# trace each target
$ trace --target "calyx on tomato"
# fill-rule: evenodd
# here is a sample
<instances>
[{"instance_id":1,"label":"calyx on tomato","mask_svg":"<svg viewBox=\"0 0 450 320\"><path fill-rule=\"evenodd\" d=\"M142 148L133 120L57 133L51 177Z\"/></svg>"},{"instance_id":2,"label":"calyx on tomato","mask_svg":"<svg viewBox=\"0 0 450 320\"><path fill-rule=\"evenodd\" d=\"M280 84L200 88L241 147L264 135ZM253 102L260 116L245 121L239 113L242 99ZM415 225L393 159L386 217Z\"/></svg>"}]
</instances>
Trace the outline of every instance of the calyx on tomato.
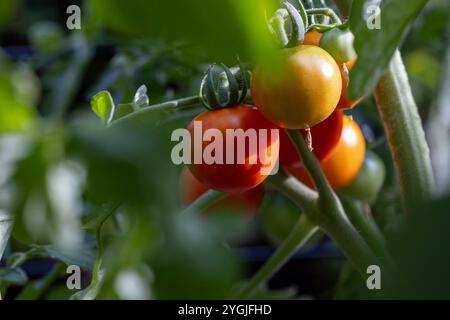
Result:
<instances>
[{"instance_id":1,"label":"calyx on tomato","mask_svg":"<svg viewBox=\"0 0 450 320\"><path fill-rule=\"evenodd\" d=\"M297 129L309 128L326 119L335 109L341 95L342 83L339 67L331 56L324 50L315 46L301 45L294 48L284 50L284 63L277 74L258 67L254 69L251 86L252 97L259 110L270 120L282 128Z\"/></svg>"},{"instance_id":2,"label":"calyx on tomato","mask_svg":"<svg viewBox=\"0 0 450 320\"><path fill-rule=\"evenodd\" d=\"M310 135L312 151L320 162L325 159L330 155L337 145L340 139L342 130L343 129L344 115L341 110L336 110L326 119L310 129ZM295 147L290 139L284 130L280 130L280 165L300 166L302 165L301 160ZM302 129L300 131L305 139L308 139L308 131Z\"/></svg>"}]
</instances>

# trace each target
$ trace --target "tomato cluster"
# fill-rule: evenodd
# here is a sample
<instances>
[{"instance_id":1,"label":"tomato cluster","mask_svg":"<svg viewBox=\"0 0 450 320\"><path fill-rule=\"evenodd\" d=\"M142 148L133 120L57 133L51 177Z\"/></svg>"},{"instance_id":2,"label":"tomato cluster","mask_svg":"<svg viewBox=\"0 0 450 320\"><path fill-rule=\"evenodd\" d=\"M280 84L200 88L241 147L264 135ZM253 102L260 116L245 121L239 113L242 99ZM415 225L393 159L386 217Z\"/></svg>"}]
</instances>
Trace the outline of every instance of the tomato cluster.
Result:
<instances>
[{"instance_id":1,"label":"tomato cluster","mask_svg":"<svg viewBox=\"0 0 450 320\"><path fill-rule=\"evenodd\" d=\"M278 75L274 76L264 68L254 67L251 82L251 94L255 105L240 104L232 107L218 109L204 112L191 121L187 130L194 136L199 134L204 138L191 145L191 153L221 155L221 161L193 161L184 169L180 179L182 200L184 205L189 204L209 189L223 191L231 194L217 206L238 207L249 213L254 213L261 202L262 196L261 184L273 170L277 169L278 163L299 180L314 188L313 184L298 154L285 129L299 130L308 143L311 150L317 158L332 188L336 190L347 188L358 175L365 162L366 146L362 131L356 122L344 114L343 109L353 108L362 98L353 101L347 98L348 72L356 61L355 52L346 49L353 36L348 31L332 29L323 34L313 29L306 33L304 43L294 48L283 49L284 62ZM244 135L244 140L227 134L229 130L246 132L251 129L268 132L266 144L259 135ZM257 149L251 149L248 145L241 163L237 158L239 144L246 143L253 137L256 141ZM270 130L277 130L279 135L271 136ZM268 157L279 161L263 162ZM218 139L223 143L219 146L215 145ZM201 129L195 127L196 123L201 123ZM217 135L226 138L220 140Z\"/></svg>"}]
</instances>

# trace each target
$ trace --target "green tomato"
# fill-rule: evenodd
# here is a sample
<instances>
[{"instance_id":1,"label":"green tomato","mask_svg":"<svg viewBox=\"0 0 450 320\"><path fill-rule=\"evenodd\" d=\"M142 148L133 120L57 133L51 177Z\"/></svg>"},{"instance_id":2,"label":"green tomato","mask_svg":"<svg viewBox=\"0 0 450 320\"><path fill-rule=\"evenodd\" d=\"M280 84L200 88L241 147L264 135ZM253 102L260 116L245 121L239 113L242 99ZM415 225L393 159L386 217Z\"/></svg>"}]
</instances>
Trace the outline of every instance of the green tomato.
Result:
<instances>
[{"instance_id":1,"label":"green tomato","mask_svg":"<svg viewBox=\"0 0 450 320\"><path fill-rule=\"evenodd\" d=\"M343 30L339 28L334 28L324 33L320 40L320 47L329 53L335 60L337 64L342 64L347 62L351 60L356 57L356 53L353 46L354 36L348 29Z\"/></svg>"},{"instance_id":2,"label":"green tomato","mask_svg":"<svg viewBox=\"0 0 450 320\"><path fill-rule=\"evenodd\" d=\"M342 194L373 204L376 200L385 180L386 172L385 165L378 155L368 150L366 153L365 159L362 167L356 178L351 183L351 184L342 190Z\"/></svg>"},{"instance_id":3,"label":"green tomato","mask_svg":"<svg viewBox=\"0 0 450 320\"><path fill-rule=\"evenodd\" d=\"M284 196L278 193L272 195L269 201L269 204L262 209L262 227L264 232L273 243L278 244L282 242L290 233L300 217L300 212L297 206Z\"/></svg>"}]
</instances>

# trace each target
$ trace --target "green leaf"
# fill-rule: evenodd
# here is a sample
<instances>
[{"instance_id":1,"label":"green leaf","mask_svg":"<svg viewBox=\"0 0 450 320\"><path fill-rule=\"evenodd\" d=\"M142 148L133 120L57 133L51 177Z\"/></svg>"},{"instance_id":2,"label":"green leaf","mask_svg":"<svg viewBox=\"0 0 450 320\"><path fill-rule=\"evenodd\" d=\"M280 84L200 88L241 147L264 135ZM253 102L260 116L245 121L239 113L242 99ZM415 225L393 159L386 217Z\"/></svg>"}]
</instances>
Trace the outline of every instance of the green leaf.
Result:
<instances>
[{"instance_id":1,"label":"green leaf","mask_svg":"<svg viewBox=\"0 0 450 320\"><path fill-rule=\"evenodd\" d=\"M129 38L135 37L150 38L163 38L170 41L187 41L196 45L205 50L211 61L233 62L238 54L244 60L250 59L259 62L273 63L272 57L279 54L268 30L265 20L265 15L270 16L281 5L275 0L251 0L211 1L197 0L183 1L173 0L157 1L135 0L131 6L128 0L96 0L88 3L92 6L92 10L94 17L111 29Z\"/></svg>"},{"instance_id":2,"label":"green leaf","mask_svg":"<svg viewBox=\"0 0 450 320\"><path fill-rule=\"evenodd\" d=\"M91 100L91 107L94 112L102 121L105 124L109 123L112 119L115 110L115 106L111 94L107 91L101 91L94 96Z\"/></svg>"},{"instance_id":3,"label":"green leaf","mask_svg":"<svg viewBox=\"0 0 450 320\"><path fill-rule=\"evenodd\" d=\"M58 248L52 245L47 245L41 246L35 245L33 246L45 252L52 258L63 262L67 265L77 265L81 268L88 270L92 270L94 264L95 258L95 251L93 246L85 245L80 249L76 251L65 251Z\"/></svg>"},{"instance_id":4,"label":"green leaf","mask_svg":"<svg viewBox=\"0 0 450 320\"><path fill-rule=\"evenodd\" d=\"M19 268L11 268L8 267L0 269L0 287L3 287L11 285L15 285L19 286L25 284L28 280L28 278L26 274Z\"/></svg>"},{"instance_id":5,"label":"green leaf","mask_svg":"<svg viewBox=\"0 0 450 320\"><path fill-rule=\"evenodd\" d=\"M415 19L427 2L427 0L410 0L406 6L404 0L384 0L381 8L380 25L380 29L369 29L368 24L373 20L367 20L366 13L366 5L367 1L359 0L354 0L350 18L350 28L355 36L354 46L358 56L358 60L350 73L350 79L348 93L351 99L354 99L364 95L369 95L373 90L379 78L383 73L387 67L396 49L400 44L410 23Z\"/></svg>"}]
</instances>

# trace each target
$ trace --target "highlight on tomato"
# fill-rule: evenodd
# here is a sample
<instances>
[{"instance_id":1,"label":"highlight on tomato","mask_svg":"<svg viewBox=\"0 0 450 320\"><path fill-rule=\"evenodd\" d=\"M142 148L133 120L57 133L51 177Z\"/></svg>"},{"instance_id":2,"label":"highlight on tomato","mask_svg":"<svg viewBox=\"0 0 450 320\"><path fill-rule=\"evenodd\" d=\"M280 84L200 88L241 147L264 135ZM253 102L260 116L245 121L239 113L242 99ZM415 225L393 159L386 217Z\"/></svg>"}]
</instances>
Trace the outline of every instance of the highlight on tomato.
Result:
<instances>
[{"instance_id":1,"label":"highlight on tomato","mask_svg":"<svg viewBox=\"0 0 450 320\"><path fill-rule=\"evenodd\" d=\"M206 212L208 212L223 208L245 213L251 215L256 213L262 202L264 194L264 189L262 185L260 185L252 189L239 193L227 195L225 198L219 201ZM208 188L195 178L187 167L184 167L181 172L179 182L181 202L183 206L187 206L193 202L209 190Z\"/></svg>"},{"instance_id":2,"label":"highlight on tomato","mask_svg":"<svg viewBox=\"0 0 450 320\"><path fill-rule=\"evenodd\" d=\"M340 110L336 110L326 119L322 122L314 126L310 130L310 135L312 151L319 161L326 159L330 155L337 145L340 139L344 121L344 113ZM294 145L284 130L280 130L280 164L282 165L297 166L298 167L302 165L301 159ZM305 139L308 139L308 131L302 129L300 131Z\"/></svg>"},{"instance_id":3,"label":"highlight on tomato","mask_svg":"<svg viewBox=\"0 0 450 320\"><path fill-rule=\"evenodd\" d=\"M270 120L282 128L295 129L303 129L312 127L329 117L335 109L341 95L342 83L339 67L331 56L324 50L317 46L305 45L301 45L290 49L284 49L285 57L284 64L277 75L259 67L255 68L252 78L251 89L253 100L260 111Z\"/></svg>"},{"instance_id":4,"label":"highlight on tomato","mask_svg":"<svg viewBox=\"0 0 450 320\"><path fill-rule=\"evenodd\" d=\"M268 120L253 106L241 104L233 107L204 112L192 120L188 127L188 131L193 139L191 146L192 161L188 164L188 168L197 179L208 188L231 193L239 193L254 188L260 184L272 173L278 169L279 143L279 130L273 123ZM196 159L196 155L203 156L203 159Z\"/></svg>"},{"instance_id":5,"label":"highlight on tomato","mask_svg":"<svg viewBox=\"0 0 450 320\"><path fill-rule=\"evenodd\" d=\"M366 145L362 131L358 124L348 116L345 116L341 135L338 144L329 157L322 161L320 165L332 188L337 191L349 185L355 178L358 174L363 164L366 150ZM305 168L303 167L285 166L286 170L301 181L311 187L315 187Z\"/></svg>"}]
</instances>

